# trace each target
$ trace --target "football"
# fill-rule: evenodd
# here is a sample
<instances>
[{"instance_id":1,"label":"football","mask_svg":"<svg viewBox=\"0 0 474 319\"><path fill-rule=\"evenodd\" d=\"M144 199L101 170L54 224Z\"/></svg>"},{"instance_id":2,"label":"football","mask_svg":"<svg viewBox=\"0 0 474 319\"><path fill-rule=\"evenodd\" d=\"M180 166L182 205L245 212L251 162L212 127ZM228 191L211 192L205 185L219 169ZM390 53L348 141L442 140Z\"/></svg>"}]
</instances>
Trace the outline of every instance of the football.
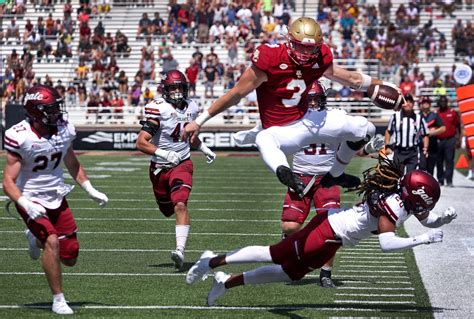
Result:
<instances>
[{"instance_id":1,"label":"football","mask_svg":"<svg viewBox=\"0 0 474 319\"><path fill-rule=\"evenodd\" d=\"M375 105L379 107L384 109L395 110L399 110L403 102L403 96L394 86L388 85L383 84L381 85L370 85L367 91L368 96Z\"/></svg>"}]
</instances>

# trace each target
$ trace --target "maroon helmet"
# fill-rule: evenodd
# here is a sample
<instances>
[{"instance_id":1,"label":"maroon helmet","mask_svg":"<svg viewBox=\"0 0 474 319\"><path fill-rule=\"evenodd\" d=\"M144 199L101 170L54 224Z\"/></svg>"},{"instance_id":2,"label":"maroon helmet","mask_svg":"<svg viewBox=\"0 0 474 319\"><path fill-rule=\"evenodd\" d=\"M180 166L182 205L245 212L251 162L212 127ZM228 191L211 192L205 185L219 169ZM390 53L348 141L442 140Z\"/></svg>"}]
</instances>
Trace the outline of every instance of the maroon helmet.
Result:
<instances>
[{"instance_id":1,"label":"maroon helmet","mask_svg":"<svg viewBox=\"0 0 474 319\"><path fill-rule=\"evenodd\" d=\"M323 86L317 80L312 83L312 84L308 92L307 99L308 99L309 107L312 108L319 110L322 110L326 108L327 98L325 90Z\"/></svg>"},{"instance_id":2,"label":"maroon helmet","mask_svg":"<svg viewBox=\"0 0 474 319\"><path fill-rule=\"evenodd\" d=\"M177 70L172 70L167 72L162 76L161 85L161 89L163 98L169 103L173 104L175 106L181 106L188 96L188 83L186 78L184 74ZM180 92L173 92L179 87Z\"/></svg>"},{"instance_id":3,"label":"maroon helmet","mask_svg":"<svg viewBox=\"0 0 474 319\"><path fill-rule=\"evenodd\" d=\"M408 212L414 214L420 214L432 210L435 206L440 196L440 186L433 176L426 172L418 170L414 170L406 174L402 179L400 183L401 189L401 198Z\"/></svg>"},{"instance_id":4,"label":"maroon helmet","mask_svg":"<svg viewBox=\"0 0 474 319\"><path fill-rule=\"evenodd\" d=\"M57 126L63 122L63 115L66 113L64 109L64 102L58 91L52 87L44 85L35 85L27 90L25 94L23 103L26 111L26 116L30 121L40 123L49 126Z\"/></svg>"}]
</instances>

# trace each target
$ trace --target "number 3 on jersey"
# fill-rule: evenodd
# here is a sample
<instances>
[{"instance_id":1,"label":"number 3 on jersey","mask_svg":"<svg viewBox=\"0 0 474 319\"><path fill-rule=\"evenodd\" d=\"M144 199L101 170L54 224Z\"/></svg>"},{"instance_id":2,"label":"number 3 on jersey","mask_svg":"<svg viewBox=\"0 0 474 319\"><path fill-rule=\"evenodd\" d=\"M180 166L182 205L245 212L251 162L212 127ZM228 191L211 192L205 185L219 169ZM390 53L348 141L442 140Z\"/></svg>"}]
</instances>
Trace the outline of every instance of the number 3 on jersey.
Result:
<instances>
[{"instance_id":1,"label":"number 3 on jersey","mask_svg":"<svg viewBox=\"0 0 474 319\"><path fill-rule=\"evenodd\" d=\"M180 139L181 133L181 129L185 127L188 123L189 122L187 122L182 125L182 123L178 123L173 131L170 136L173 140L173 142L178 142Z\"/></svg>"},{"instance_id":2,"label":"number 3 on jersey","mask_svg":"<svg viewBox=\"0 0 474 319\"><path fill-rule=\"evenodd\" d=\"M297 88L300 88L296 91L295 91L290 99L282 99L282 103L287 107L293 107L298 105L301 99L301 96L306 89L306 85L304 81L305 80L297 79L293 79L293 80L289 82L286 88L291 91L293 91Z\"/></svg>"}]
</instances>

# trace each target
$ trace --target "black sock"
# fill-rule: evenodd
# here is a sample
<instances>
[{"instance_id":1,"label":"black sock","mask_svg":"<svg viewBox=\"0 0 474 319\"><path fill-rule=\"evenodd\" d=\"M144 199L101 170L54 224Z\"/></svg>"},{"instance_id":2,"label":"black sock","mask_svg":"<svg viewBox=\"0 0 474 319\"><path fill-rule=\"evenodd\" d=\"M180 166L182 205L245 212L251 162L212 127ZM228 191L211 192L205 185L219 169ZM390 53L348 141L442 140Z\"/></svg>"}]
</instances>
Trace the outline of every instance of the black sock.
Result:
<instances>
[{"instance_id":1,"label":"black sock","mask_svg":"<svg viewBox=\"0 0 474 319\"><path fill-rule=\"evenodd\" d=\"M322 269L320 271L320 278L326 277L331 278L331 271Z\"/></svg>"}]
</instances>

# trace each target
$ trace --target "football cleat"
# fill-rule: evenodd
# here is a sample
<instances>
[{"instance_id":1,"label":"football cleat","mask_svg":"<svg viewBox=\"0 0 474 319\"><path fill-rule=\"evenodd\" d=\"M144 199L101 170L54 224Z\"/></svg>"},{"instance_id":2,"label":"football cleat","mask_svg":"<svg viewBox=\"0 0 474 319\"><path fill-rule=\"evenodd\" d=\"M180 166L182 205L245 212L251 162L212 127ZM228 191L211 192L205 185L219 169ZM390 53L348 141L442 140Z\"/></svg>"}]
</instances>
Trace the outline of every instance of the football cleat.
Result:
<instances>
[{"instance_id":1,"label":"football cleat","mask_svg":"<svg viewBox=\"0 0 474 319\"><path fill-rule=\"evenodd\" d=\"M225 282L231 277L230 275L223 272L216 272L214 276L213 286L212 287L208 294L207 301L207 305L210 306L214 306L216 301L219 297L221 297L226 294L227 289L225 286Z\"/></svg>"},{"instance_id":2,"label":"football cleat","mask_svg":"<svg viewBox=\"0 0 474 319\"><path fill-rule=\"evenodd\" d=\"M299 177L293 174L292 170L288 167L282 165L277 168L277 169L276 173L278 178L281 183L287 186L293 190L300 198L303 198L305 194L305 186L304 184Z\"/></svg>"},{"instance_id":3,"label":"football cleat","mask_svg":"<svg viewBox=\"0 0 474 319\"><path fill-rule=\"evenodd\" d=\"M360 185L361 181L357 176L355 176L348 174L343 173L339 176L337 177L333 177L329 172L322 178L320 183L322 187L327 188L329 188L335 185L338 185L344 188L354 188Z\"/></svg>"},{"instance_id":4,"label":"football cleat","mask_svg":"<svg viewBox=\"0 0 474 319\"><path fill-rule=\"evenodd\" d=\"M207 278L207 274L209 273L211 269L209 265L210 258L218 256L211 251L207 250L205 251L204 251L200 258L189 270L186 276L186 283L190 285L192 285L196 280L200 279L204 280Z\"/></svg>"},{"instance_id":5,"label":"football cleat","mask_svg":"<svg viewBox=\"0 0 474 319\"><path fill-rule=\"evenodd\" d=\"M182 269L184 262L184 254L181 250L177 249L171 252L171 258L174 264L174 268L179 271Z\"/></svg>"},{"instance_id":6,"label":"football cleat","mask_svg":"<svg viewBox=\"0 0 474 319\"><path fill-rule=\"evenodd\" d=\"M74 312L69 306L66 301L67 300L63 300L61 301L53 301L52 310L53 312L57 314L64 315L74 314Z\"/></svg>"},{"instance_id":7,"label":"football cleat","mask_svg":"<svg viewBox=\"0 0 474 319\"><path fill-rule=\"evenodd\" d=\"M330 277L323 276L325 277L320 277L320 283L321 287L326 288L336 288L336 286Z\"/></svg>"},{"instance_id":8,"label":"football cleat","mask_svg":"<svg viewBox=\"0 0 474 319\"><path fill-rule=\"evenodd\" d=\"M25 232L25 235L28 241L29 246L28 251L31 258L31 259L36 260L37 260L40 258L41 254L41 250L37 245L37 239L29 229L28 228Z\"/></svg>"}]
</instances>

